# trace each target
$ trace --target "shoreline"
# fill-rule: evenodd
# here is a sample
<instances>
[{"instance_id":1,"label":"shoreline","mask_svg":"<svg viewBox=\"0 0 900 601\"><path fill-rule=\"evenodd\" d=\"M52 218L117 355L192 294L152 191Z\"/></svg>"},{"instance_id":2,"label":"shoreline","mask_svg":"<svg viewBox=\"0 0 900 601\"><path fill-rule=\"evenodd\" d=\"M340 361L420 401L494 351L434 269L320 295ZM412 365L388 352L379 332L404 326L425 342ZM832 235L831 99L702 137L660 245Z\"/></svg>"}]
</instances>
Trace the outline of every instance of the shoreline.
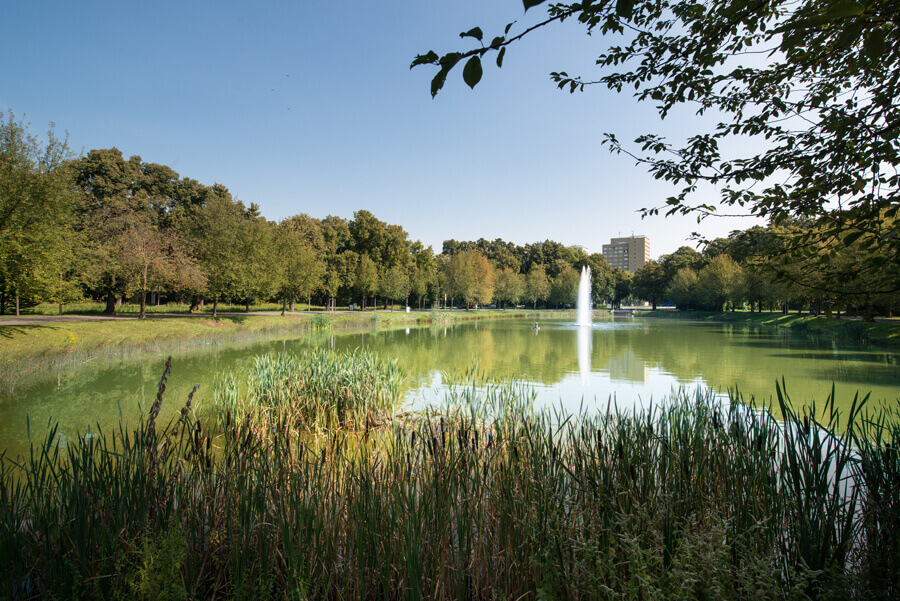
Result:
<instances>
[{"instance_id":1,"label":"shoreline","mask_svg":"<svg viewBox=\"0 0 900 601\"><path fill-rule=\"evenodd\" d=\"M172 353L191 347L209 347L240 340L268 336L373 327L397 327L408 325L446 324L479 320L525 317L530 313L519 310L497 310L455 311L378 312L296 313L282 315L270 312L221 314L214 319L209 315L157 314L147 320L138 320L136 316L38 316L19 318L0 318L0 386L9 387L24 377L62 365L146 354Z\"/></svg>"},{"instance_id":2,"label":"shoreline","mask_svg":"<svg viewBox=\"0 0 900 601\"><path fill-rule=\"evenodd\" d=\"M850 344L883 346L895 349L900 347L900 319L881 319L871 322L866 322L859 319L830 317L805 314L784 314L780 312L759 313L719 311L713 312L665 310L665 309L635 311L635 317L658 319L691 320L701 322L726 323L737 325L780 328L803 334L831 337L838 342Z\"/></svg>"}]
</instances>

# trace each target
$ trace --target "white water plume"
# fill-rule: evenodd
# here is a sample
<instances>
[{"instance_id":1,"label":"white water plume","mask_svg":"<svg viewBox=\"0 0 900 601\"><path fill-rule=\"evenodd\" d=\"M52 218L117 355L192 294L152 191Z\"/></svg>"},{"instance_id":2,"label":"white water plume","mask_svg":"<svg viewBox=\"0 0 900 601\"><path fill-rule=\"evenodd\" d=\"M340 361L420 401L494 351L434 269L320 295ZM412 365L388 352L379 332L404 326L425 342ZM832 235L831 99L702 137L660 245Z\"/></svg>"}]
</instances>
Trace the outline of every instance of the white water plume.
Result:
<instances>
[{"instance_id":1,"label":"white water plume","mask_svg":"<svg viewBox=\"0 0 900 601\"><path fill-rule=\"evenodd\" d=\"M578 291L576 305L576 325L592 327L591 306L591 274L589 266L584 266L582 270Z\"/></svg>"}]
</instances>

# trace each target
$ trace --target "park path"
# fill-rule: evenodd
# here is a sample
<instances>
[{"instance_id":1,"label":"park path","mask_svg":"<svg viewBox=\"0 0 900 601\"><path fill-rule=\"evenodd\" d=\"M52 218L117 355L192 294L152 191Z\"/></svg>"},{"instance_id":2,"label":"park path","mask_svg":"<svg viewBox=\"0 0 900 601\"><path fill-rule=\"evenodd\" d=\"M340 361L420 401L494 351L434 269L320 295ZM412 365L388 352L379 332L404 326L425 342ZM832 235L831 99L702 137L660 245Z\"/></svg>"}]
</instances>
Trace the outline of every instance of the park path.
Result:
<instances>
[{"instance_id":1,"label":"park path","mask_svg":"<svg viewBox=\"0 0 900 601\"><path fill-rule=\"evenodd\" d=\"M104 321L138 320L138 314L114 315L42 315L8 316L0 316L0 326L14 325L18 326L53 323ZM201 318L212 318L212 313L177 314L148 314L146 319ZM269 312L218 312L217 317L266 316L277 316L282 314L279 310ZM289 312L285 315L314 315L323 313Z\"/></svg>"}]
</instances>

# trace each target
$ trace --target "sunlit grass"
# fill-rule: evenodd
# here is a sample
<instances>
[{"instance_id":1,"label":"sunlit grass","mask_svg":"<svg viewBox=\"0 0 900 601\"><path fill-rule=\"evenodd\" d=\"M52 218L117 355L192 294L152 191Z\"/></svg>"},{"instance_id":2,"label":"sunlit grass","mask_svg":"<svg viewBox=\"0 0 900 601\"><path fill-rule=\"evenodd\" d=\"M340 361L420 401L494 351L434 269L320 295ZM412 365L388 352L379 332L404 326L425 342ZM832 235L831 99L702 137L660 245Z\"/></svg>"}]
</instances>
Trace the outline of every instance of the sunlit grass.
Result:
<instances>
[{"instance_id":1,"label":"sunlit grass","mask_svg":"<svg viewBox=\"0 0 900 601\"><path fill-rule=\"evenodd\" d=\"M270 354L256 357L245 378L241 380L232 372L221 375L214 394L213 411L218 424L224 428L233 420L257 424L279 424L300 432L366 428L373 426L392 416L399 403L402 377L396 362L382 359L372 353L361 351L343 354L327 350L314 350L301 355L286 353Z\"/></svg>"},{"instance_id":2,"label":"sunlit grass","mask_svg":"<svg viewBox=\"0 0 900 601\"><path fill-rule=\"evenodd\" d=\"M169 354L192 348L207 347L255 337L333 329L363 327L393 327L405 325L437 323L451 323L481 319L510 318L521 317L523 313L515 311L469 311L404 313L404 312L328 313L319 312L278 315L221 315L215 319L206 314L182 319L165 319L63 322L22 325L0 325L0 386L7 387L24 375L93 360L131 357L146 353Z\"/></svg>"}]
</instances>

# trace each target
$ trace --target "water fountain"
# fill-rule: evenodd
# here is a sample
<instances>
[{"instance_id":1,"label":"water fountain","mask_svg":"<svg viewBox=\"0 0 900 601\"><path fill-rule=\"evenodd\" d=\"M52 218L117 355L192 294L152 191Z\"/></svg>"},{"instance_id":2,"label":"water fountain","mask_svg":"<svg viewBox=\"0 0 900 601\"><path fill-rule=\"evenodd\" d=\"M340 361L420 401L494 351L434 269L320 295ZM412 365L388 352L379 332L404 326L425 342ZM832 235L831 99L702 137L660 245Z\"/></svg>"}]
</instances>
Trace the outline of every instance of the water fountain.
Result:
<instances>
[{"instance_id":1,"label":"water fountain","mask_svg":"<svg viewBox=\"0 0 900 601\"><path fill-rule=\"evenodd\" d=\"M590 327L592 326L591 307L591 274L589 266L584 266L582 270L581 277L578 289L576 305L576 325Z\"/></svg>"}]
</instances>

